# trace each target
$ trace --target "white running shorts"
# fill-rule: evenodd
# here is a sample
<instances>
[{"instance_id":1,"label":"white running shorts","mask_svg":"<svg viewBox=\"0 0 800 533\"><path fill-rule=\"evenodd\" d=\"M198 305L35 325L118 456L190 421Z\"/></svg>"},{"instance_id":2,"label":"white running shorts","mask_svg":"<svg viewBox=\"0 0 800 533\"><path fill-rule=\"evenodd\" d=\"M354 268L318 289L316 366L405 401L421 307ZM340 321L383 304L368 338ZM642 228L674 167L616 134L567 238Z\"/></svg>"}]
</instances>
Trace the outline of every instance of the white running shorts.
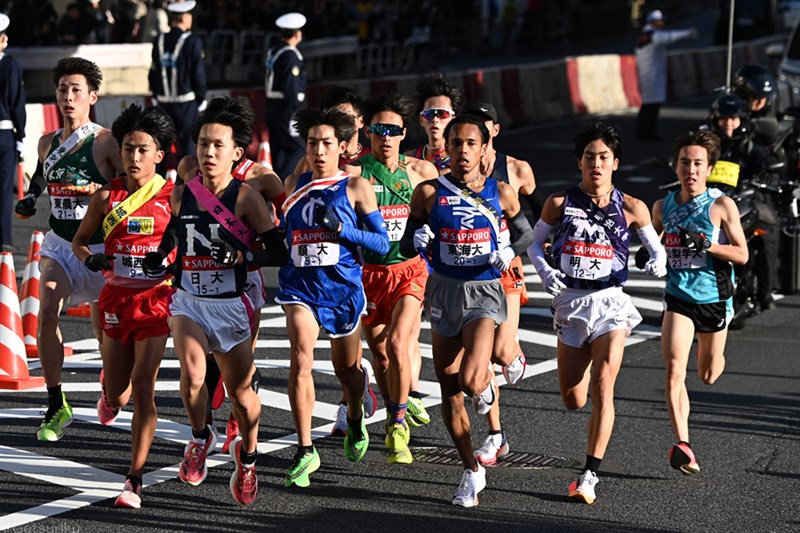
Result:
<instances>
[{"instance_id":1,"label":"white running shorts","mask_svg":"<svg viewBox=\"0 0 800 533\"><path fill-rule=\"evenodd\" d=\"M553 299L554 329L560 341L571 347L580 348L587 342L591 342L600 336L613 330L624 329L628 337L631 333L632 329L642 321L642 317L631 301L630 297L622 291L622 287L612 287L598 291L575 289L564 289Z\"/></svg>"},{"instance_id":2,"label":"white running shorts","mask_svg":"<svg viewBox=\"0 0 800 533\"><path fill-rule=\"evenodd\" d=\"M226 353L244 341L249 341L252 333L253 313L252 304L245 293L239 297L223 298L205 298L192 295L182 290L176 290L173 295L169 307L170 317L186 316L200 326L204 331L208 339L210 351Z\"/></svg>"},{"instance_id":3,"label":"white running shorts","mask_svg":"<svg viewBox=\"0 0 800 533\"><path fill-rule=\"evenodd\" d=\"M97 301L105 282L102 272L92 272L73 254L70 242L57 235L52 230L45 233L40 253L40 257L48 257L56 261L65 272L72 286L69 302L73 304ZM92 254L104 252L105 243L88 245ZM41 261L39 265L41 272Z\"/></svg>"}]
</instances>

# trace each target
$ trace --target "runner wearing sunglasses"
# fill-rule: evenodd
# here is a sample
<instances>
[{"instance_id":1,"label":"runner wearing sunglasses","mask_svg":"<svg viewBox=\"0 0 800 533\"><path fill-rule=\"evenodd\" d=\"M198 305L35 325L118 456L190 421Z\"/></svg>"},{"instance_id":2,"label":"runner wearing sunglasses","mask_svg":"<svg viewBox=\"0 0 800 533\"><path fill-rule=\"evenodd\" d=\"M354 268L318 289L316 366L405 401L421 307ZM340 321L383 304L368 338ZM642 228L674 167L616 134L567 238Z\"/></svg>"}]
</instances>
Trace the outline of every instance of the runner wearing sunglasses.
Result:
<instances>
[{"instance_id":1,"label":"runner wearing sunglasses","mask_svg":"<svg viewBox=\"0 0 800 533\"><path fill-rule=\"evenodd\" d=\"M428 273L425 261L416 253L410 258L399 251L399 241L403 234L410 210L409 203L414 189L421 181L438 177L438 170L429 162L400 154L400 144L406 135L405 125L413 110L414 102L404 97L394 96L381 96L365 103L365 115L372 153L360 158L357 165L346 166L344 170L368 179L375 193L389 233L390 247L388 254L377 254L366 250L363 279L364 289L367 299L367 314L363 320L365 336L373 356L373 368L387 411L385 443L388 449L387 463L411 464L413 458L408 446L410 436L406 415L408 409L411 375L409 351L419 352L419 340L421 308Z\"/></svg>"}]
</instances>

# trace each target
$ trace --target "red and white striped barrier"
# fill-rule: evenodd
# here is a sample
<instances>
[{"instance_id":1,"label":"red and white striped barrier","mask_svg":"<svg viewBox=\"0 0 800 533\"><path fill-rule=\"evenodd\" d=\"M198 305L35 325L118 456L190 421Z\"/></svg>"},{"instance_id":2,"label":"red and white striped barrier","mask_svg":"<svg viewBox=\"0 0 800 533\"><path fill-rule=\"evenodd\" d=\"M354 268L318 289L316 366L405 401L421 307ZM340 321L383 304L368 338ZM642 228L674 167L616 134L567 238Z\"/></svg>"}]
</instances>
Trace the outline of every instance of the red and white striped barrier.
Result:
<instances>
[{"instance_id":1,"label":"red and white striped barrier","mask_svg":"<svg viewBox=\"0 0 800 533\"><path fill-rule=\"evenodd\" d=\"M10 252L2 252L0 259L0 389L14 390L27 389L41 386L45 383L43 377L31 377L29 372L22 328L13 257Z\"/></svg>"}]
</instances>

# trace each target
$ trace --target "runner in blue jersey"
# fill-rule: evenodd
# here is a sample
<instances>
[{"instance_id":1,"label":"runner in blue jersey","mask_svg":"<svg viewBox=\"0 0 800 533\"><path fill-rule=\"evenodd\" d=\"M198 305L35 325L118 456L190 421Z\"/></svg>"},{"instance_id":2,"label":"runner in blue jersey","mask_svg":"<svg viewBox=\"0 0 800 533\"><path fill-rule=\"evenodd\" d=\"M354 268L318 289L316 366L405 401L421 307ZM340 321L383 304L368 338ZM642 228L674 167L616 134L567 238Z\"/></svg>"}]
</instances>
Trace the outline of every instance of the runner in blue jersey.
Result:
<instances>
[{"instance_id":1,"label":"runner in blue jersey","mask_svg":"<svg viewBox=\"0 0 800 533\"><path fill-rule=\"evenodd\" d=\"M286 177L287 199L283 206L286 232L291 258L279 273L280 291L274 300L284 306L291 349L289 394L298 440L298 448L284 480L286 486L308 487L310 483L309 475L320 467L320 458L311 440L311 426L315 397L313 377L313 351L321 328L325 329L331 339L332 363L348 401L348 427L344 442L345 456L352 461L362 460L369 442L363 405L364 374L361 368L361 316L366 312L366 301L363 290L359 246L380 254L388 253L389 241L386 226L379 210L375 194L368 181L342 172L338 169L339 157L356 130L353 116L335 109L317 110L300 110L295 116L298 132L306 141L306 156L312 167L312 172Z\"/></svg>"},{"instance_id":2,"label":"runner in blue jersey","mask_svg":"<svg viewBox=\"0 0 800 533\"><path fill-rule=\"evenodd\" d=\"M528 253L546 291L553 295L554 328L558 336L557 349L558 370L562 401L569 411L585 406L591 385L592 412L590 416L586 462L579 480L568 487L570 498L590 504L594 503L597 473L611 436L614 420L614 384L622 362L625 339L642 318L622 289L627 279L630 227L634 227L652 258L645 267L648 273L661 277L666 274L666 254L652 225L649 211L644 203L616 189L612 181L612 173L618 168L621 150L619 135L614 127L601 122L583 124L574 141L574 152L583 178L577 186L551 195L546 201L541 216L534 229L534 242ZM554 268L547 264L541 247L557 224L553 246Z\"/></svg>"},{"instance_id":3,"label":"runner in blue jersey","mask_svg":"<svg viewBox=\"0 0 800 533\"><path fill-rule=\"evenodd\" d=\"M748 259L748 249L736 203L717 189L707 187L707 179L720 155L720 141L713 133L705 131L679 137L673 147L673 158L681 188L656 203L653 208L653 223L657 232L665 232L668 272L661 343L666 370L665 393L672 428L678 441L669 451L671 467L688 475L699 473L700 468L689 442L688 422L690 406L685 380L693 339L697 337L697 372L705 384L712 384L721 376L725 363L724 352L728 325L733 315L733 264L745 264Z\"/></svg>"},{"instance_id":4,"label":"runner in blue jersey","mask_svg":"<svg viewBox=\"0 0 800 533\"><path fill-rule=\"evenodd\" d=\"M469 417L464 405L463 393L471 397L476 413L483 415L488 413L497 396L490 366L496 326L506 320L506 299L500 276L533 240L529 223L521 212L517 194L511 186L486 177L480 170L480 162L487 149L489 133L482 119L469 114L453 118L444 131L452 169L450 173L418 184L411 198L411 214L401 242L401 251L407 258L421 252L429 259L432 270L425 292L425 306L431 321L433 358L443 400L442 409L443 419L457 449L465 470L452 502L456 505L472 507L478 504L478 494L486 485L486 471L476 460L472 448ZM507 219L510 235L509 246L499 248L501 218Z\"/></svg>"}]
</instances>

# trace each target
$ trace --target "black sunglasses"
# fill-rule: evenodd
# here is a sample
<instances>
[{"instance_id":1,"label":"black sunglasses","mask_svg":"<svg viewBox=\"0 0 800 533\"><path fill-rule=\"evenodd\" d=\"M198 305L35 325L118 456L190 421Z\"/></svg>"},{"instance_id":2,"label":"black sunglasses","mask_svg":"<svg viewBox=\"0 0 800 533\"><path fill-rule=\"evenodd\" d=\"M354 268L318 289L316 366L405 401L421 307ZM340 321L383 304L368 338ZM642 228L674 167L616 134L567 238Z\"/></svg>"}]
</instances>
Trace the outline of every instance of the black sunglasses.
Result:
<instances>
[{"instance_id":1,"label":"black sunglasses","mask_svg":"<svg viewBox=\"0 0 800 533\"><path fill-rule=\"evenodd\" d=\"M381 136L388 136L392 137L399 136L403 135L404 131L403 127L395 124L375 123L377 124L370 125L367 129L370 134L375 134Z\"/></svg>"}]
</instances>

